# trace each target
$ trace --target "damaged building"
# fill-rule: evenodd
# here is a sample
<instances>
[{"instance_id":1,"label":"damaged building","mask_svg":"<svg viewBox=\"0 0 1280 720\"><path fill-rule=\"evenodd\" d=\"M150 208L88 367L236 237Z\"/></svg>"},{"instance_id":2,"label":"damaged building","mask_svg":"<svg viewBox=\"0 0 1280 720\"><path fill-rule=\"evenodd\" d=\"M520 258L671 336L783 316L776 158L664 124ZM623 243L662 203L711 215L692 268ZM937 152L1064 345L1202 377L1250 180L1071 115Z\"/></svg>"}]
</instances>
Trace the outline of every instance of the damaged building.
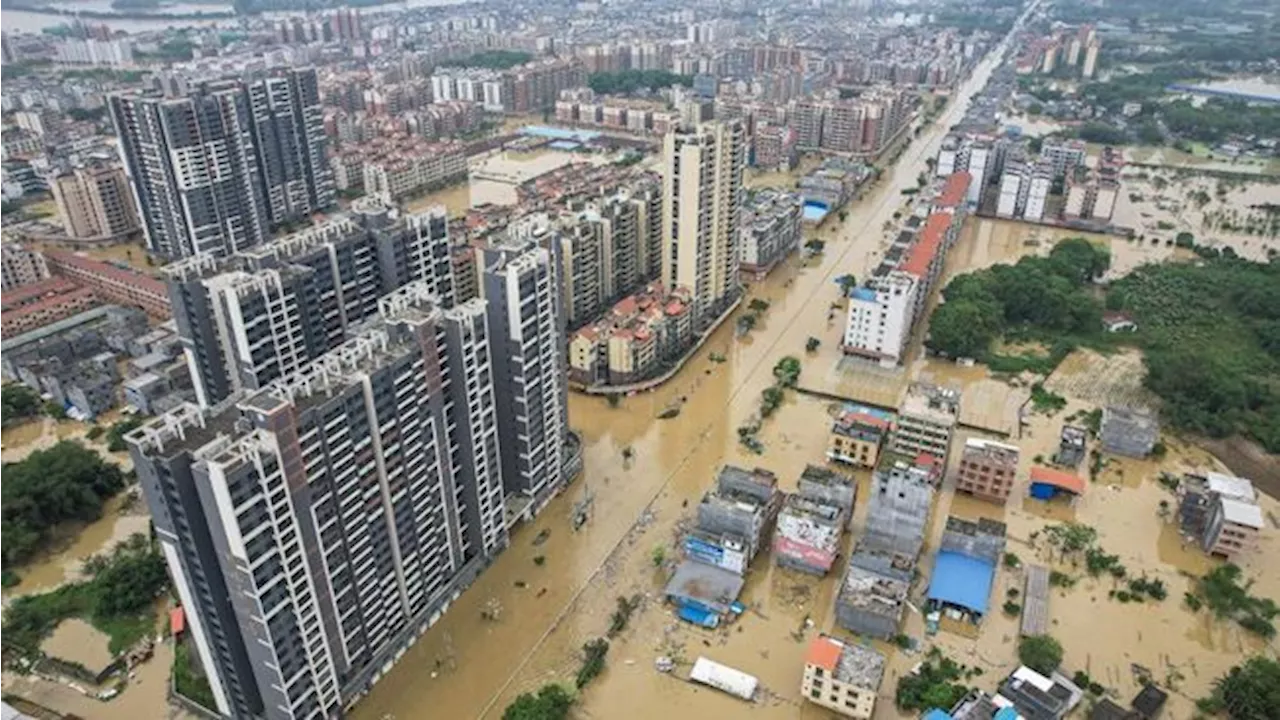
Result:
<instances>
[{"instance_id":1,"label":"damaged building","mask_svg":"<svg viewBox=\"0 0 1280 720\"><path fill-rule=\"evenodd\" d=\"M867 528L852 554L836 599L836 623L850 632L886 639L897 633L913 577L916 560L922 547L933 500L933 488L925 473L877 471L873 477L867 517Z\"/></svg>"},{"instance_id":2,"label":"damaged building","mask_svg":"<svg viewBox=\"0 0 1280 720\"><path fill-rule=\"evenodd\" d=\"M1257 502L1257 494L1251 480L1210 471L1201 475L1189 474L1180 481L1178 490L1180 527L1183 534L1192 538L1209 554L1229 558L1248 553L1254 549L1260 532L1264 525L1263 514Z\"/></svg>"},{"instance_id":3,"label":"damaged building","mask_svg":"<svg viewBox=\"0 0 1280 720\"><path fill-rule=\"evenodd\" d=\"M705 495L697 509L695 524L683 539L684 560L665 589L666 597L677 604L681 618L708 627L715 627L724 613L734 604L743 584L742 576L771 533L783 501L774 473L759 468L747 470L733 466L724 466L719 473L715 487Z\"/></svg>"},{"instance_id":4,"label":"damaged building","mask_svg":"<svg viewBox=\"0 0 1280 720\"><path fill-rule=\"evenodd\" d=\"M820 468L809 466L801 476L798 493L786 495L778 516L773 540L774 558L778 565L814 575L824 576L834 564L843 532L850 522L856 488L851 478Z\"/></svg>"}]
</instances>

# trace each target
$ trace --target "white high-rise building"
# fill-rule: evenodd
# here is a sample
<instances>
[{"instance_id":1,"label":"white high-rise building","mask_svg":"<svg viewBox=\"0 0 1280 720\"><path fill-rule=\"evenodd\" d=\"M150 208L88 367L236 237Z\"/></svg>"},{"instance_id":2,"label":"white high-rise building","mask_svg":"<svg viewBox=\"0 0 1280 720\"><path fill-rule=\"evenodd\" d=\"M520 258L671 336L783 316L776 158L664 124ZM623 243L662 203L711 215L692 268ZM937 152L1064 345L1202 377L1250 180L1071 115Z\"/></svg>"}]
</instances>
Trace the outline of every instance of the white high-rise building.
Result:
<instances>
[{"instance_id":1,"label":"white high-rise building","mask_svg":"<svg viewBox=\"0 0 1280 720\"><path fill-rule=\"evenodd\" d=\"M845 354L856 355L874 360L887 367L895 366L901 361L909 343L918 288L917 278L908 273L895 270L883 276L873 277L862 286L854 289L849 298L846 328L841 348Z\"/></svg>"},{"instance_id":2,"label":"white high-rise building","mask_svg":"<svg viewBox=\"0 0 1280 720\"><path fill-rule=\"evenodd\" d=\"M738 277L746 143L742 124L737 120L703 123L692 130L681 130L667 134L664 144L665 167L664 184L662 282L669 288L687 288L692 294L696 322L701 325L709 322L741 291Z\"/></svg>"},{"instance_id":3,"label":"white high-rise building","mask_svg":"<svg viewBox=\"0 0 1280 720\"><path fill-rule=\"evenodd\" d=\"M293 720L339 717L383 675L507 544L490 341L483 301L477 300L443 311L423 283L416 283L382 299L378 317L347 342L259 391L209 413L188 404L146 423L127 438L163 555L186 614L189 632L220 718Z\"/></svg>"}]
</instances>

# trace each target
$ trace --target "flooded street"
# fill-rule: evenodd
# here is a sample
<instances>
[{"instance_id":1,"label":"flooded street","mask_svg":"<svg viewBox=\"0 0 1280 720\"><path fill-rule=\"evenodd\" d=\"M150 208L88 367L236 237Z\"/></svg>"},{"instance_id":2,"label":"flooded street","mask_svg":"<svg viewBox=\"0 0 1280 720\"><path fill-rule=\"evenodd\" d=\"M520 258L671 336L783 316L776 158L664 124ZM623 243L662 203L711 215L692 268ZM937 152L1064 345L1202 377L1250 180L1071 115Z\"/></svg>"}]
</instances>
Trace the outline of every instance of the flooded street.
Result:
<instances>
[{"instance_id":1,"label":"flooded street","mask_svg":"<svg viewBox=\"0 0 1280 720\"><path fill-rule=\"evenodd\" d=\"M585 473L531 525L518 529L509 548L352 712L355 719L414 718L428 707L443 717L496 717L517 693L571 676L581 644L605 630L616 596L642 592L650 599L631 621L639 628L620 637L610 652L609 668L582 700L584 717L724 716L734 702L707 690L698 691L652 671L651 664L673 618L658 600L663 577L650 560L653 546L672 547L676 523L708 486L716 469L726 463L768 467L789 490L805 464L822 460L826 440L825 403L793 393L760 433L767 450L759 457L738 445L735 428L756 410L761 391L773 382L771 367L783 354L803 357L806 337L819 337L823 344L818 358L805 359L806 372L825 372L823 359L835 351L841 322L827 323L827 308L841 299L834 278L847 272L862 276L872 267L886 236L882 227L905 201L899 191L912 186L965 105L957 101L932 128L908 147L896 167L851 208L845 223L817 230L827 243L825 254L804 265L795 257L750 291L773 303L753 332L735 342L732 323L725 323L673 381L648 394L626 398L614 409L602 399L570 396L570 423L584 435ZM669 636L690 646L682 657L691 662L700 651L758 676L778 698L769 715L794 718L801 710L798 693L802 645L789 637L809 614L820 629L829 625L833 581L804 578L772 568L766 556L755 563L742 600L753 607L731 637L707 635L707 650L698 631L682 627ZM592 520L575 535L567 519L571 506L588 492L593 498ZM994 63L986 61L958 96L966 98L983 85ZM671 420L655 420L658 411L684 397L683 411ZM481 607L495 600L503 607L499 620L482 620ZM534 549L532 539L545 528L552 533L546 543ZM533 564L534 555L546 556L543 566ZM711 354L724 355L723 363L711 362Z\"/></svg>"}]
</instances>

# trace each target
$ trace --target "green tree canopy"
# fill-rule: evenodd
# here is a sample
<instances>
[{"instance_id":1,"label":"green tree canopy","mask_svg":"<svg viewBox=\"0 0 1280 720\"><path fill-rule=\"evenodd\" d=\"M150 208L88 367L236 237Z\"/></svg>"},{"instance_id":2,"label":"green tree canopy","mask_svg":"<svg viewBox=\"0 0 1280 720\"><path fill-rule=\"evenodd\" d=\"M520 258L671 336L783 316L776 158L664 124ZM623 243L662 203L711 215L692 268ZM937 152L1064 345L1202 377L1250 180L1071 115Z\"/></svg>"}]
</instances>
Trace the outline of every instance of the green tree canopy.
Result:
<instances>
[{"instance_id":1,"label":"green tree canopy","mask_svg":"<svg viewBox=\"0 0 1280 720\"><path fill-rule=\"evenodd\" d=\"M1227 674L1215 681L1211 696L1200 703L1201 708L1213 712L1223 712L1233 720L1277 720L1280 716L1280 661L1256 655L1242 665L1233 667Z\"/></svg>"},{"instance_id":2,"label":"green tree canopy","mask_svg":"<svg viewBox=\"0 0 1280 720\"><path fill-rule=\"evenodd\" d=\"M43 407L43 402L38 394L26 386L18 383L9 383L0 388L0 411L5 425L38 415Z\"/></svg>"},{"instance_id":3,"label":"green tree canopy","mask_svg":"<svg viewBox=\"0 0 1280 720\"><path fill-rule=\"evenodd\" d=\"M543 685L537 694L523 693L504 711L503 720L563 720L567 718L574 699L563 687L557 684Z\"/></svg>"},{"instance_id":4,"label":"green tree canopy","mask_svg":"<svg viewBox=\"0 0 1280 720\"><path fill-rule=\"evenodd\" d=\"M1053 637L1045 636L1028 636L1020 639L1018 649L1018 658L1021 663L1041 674L1047 676L1054 672L1061 663L1063 655L1062 647Z\"/></svg>"}]
</instances>

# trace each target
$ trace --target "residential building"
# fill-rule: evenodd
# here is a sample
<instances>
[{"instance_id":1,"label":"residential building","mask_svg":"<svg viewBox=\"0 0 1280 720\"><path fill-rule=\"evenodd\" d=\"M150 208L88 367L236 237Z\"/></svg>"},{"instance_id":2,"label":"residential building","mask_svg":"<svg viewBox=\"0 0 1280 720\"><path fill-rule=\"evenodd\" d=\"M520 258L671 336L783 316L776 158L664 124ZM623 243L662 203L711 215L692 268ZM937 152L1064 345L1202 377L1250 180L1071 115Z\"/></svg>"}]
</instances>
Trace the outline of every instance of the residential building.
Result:
<instances>
[{"instance_id":1,"label":"residential building","mask_svg":"<svg viewBox=\"0 0 1280 720\"><path fill-rule=\"evenodd\" d=\"M396 134L375 137L367 142L345 144L330 160L333 169L335 188L340 192L358 191L368 195L383 194L395 201L467 179L468 167L464 145L453 141L435 141L402 133Z\"/></svg>"},{"instance_id":2,"label":"residential building","mask_svg":"<svg viewBox=\"0 0 1280 720\"><path fill-rule=\"evenodd\" d=\"M0 261L2 284L1 289L8 291L21 286L38 282L48 277L49 273L43 255L36 251L26 248L19 244L6 242L0 249Z\"/></svg>"},{"instance_id":3,"label":"residential building","mask_svg":"<svg viewBox=\"0 0 1280 720\"><path fill-rule=\"evenodd\" d=\"M1020 451L1016 446L984 439L970 438L965 444L956 475L956 490L1002 505L1006 503L1016 478Z\"/></svg>"},{"instance_id":4,"label":"residential building","mask_svg":"<svg viewBox=\"0 0 1280 720\"><path fill-rule=\"evenodd\" d=\"M110 40L69 38L55 45L54 61L60 64L77 65L89 65L113 67L126 67L133 64L133 43L126 39Z\"/></svg>"},{"instance_id":5,"label":"residential building","mask_svg":"<svg viewBox=\"0 0 1280 720\"><path fill-rule=\"evenodd\" d=\"M960 408L961 394L959 390L923 383L913 383L906 394L898 411L889 443L889 450L895 454L910 457L926 454L936 458L945 466Z\"/></svg>"},{"instance_id":6,"label":"residential building","mask_svg":"<svg viewBox=\"0 0 1280 720\"><path fill-rule=\"evenodd\" d=\"M99 301L91 288L84 288L68 279L60 277L53 277L48 279L22 286L6 291L0 301L0 335L6 339L53 323L59 320L75 315L98 305Z\"/></svg>"},{"instance_id":7,"label":"residential building","mask_svg":"<svg viewBox=\"0 0 1280 720\"><path fill-rule=\"evenodd\" d=\"M1130 457L1141 458L1148 456L1151 452L1159 438L1159 423L1155 415L1143 409L1114 406L1106 406L1103 411L1099 432L1099 438L1102 450L1108 453Z\"/></svg>"},{"instance_id":8,"label":"residential building","mask_svg":"<svg viewBox=\"0 0 1280 720\"><path fill-rule=\"evenodd\" d=\"M896 634L907 603L915 566L914 560L883 551L869 550L857 547L852 555L838 590L835 608L835 620L838 625L852 633L887 640Z\"/></svg>"},{"instance_id":9,"label":"residential building","mask_svg":"<svg viewBox=\"0 0 1280 720\"><path fill-rule=\"evenodd\" d=\"M784 499L777 487L777 478L770 472L760 468L748 470L734 466L724 466L719 471L714 488L704 495L696 510L696 524L684 538L684 551L689 558L743 575L748 566L769 542Z\"/></svg>"},{"instance_id":10,"label":"residential building","mask_svg":"<svg viewBox=\"0 0 1280 720\"><path fill-rule=\"evenodd\" d=\"M776 564L799 571L821 576L829 572L835 561L844 529L850 524L857 485L848 477L811 465L805 468L796 493L786 495L778 516L773 541L773 554Z\"/></svg>"},{"instance_id":11,"label":"residential building","mask_svg":"<svg viewBox=\"0 0 1280 720\"><path fill-rule=\"evenodd\" d=\"M872 716L878 691L884 674L885 657L873 649L841 641L831 636L819 635L812 640L806 653L801 690L804 699L846 717L869 720Z\"/></svg>"},{"instance_id":12,"label":"residential building","mask_svg":"<svg viewBox=\"0 0 1280 720\"><path fill-rule=\"evenodd\" d=\"M1209 552L1230 557L1252 549L1258 528L1253 523L1260 516L1249 508L1257 506L1257 494L1250 480L1209 471L1202 474L1188 474L1180 480L1177 492L1179 500L1178 513L1179 526L1183 535L1192 538Z\"/></svg>"},{"instance_id":13,"label":"residential building","mask_svg":"<svg viewBox=\"0 0 1280 720\"><path fill-rule=\"evenodd\" d=\"M852 290L848 298L847 322L841 348L846 355L854 355L874 361L883 366L892 367L902 362L908 348L920 291L918 280L914 275L896 270L882 276L874 276Z\"/></svg>"},{"instance_id":14,"label":"residential building","mask_svg":"<svg viewBox=\"0 0 1280 720\"><path fill-rule=\"evenodd\" d=\"M930 516L935 490L935 486L927 469L903 462L896 462L873 472L865 532L858 544L859 551L885 553L914 562L923 546L925 529Z\"/></svg>"},{"instance_id":15,"label":"residential building","mask_svg":"<svg viewBox=\"0 0 1280 720\"><path fill-rule=\"evenodd\" d=\"M201 84L180 97L166 96L154 91L110 96L110 110L151 252L173 260L199 254L228 255L263 242L275 226L309 219L311 214L336 202L332 173L325 157L327 143L314 69L281 69L249 81L227 80Z\"/></svg>"},{"instance_id":16,"label":"residential building","mask_svg":"<svg viewBox=\"0 0 1280 720\"><path fill-rule=\"evenodd\" d=\"M659 374L688 350L696 340L694 321L688 290L678 289L669 294L662 285L655 282L615 303L609 311L595 322L575 331L569 342L569 376L571 381L584 385L609 385L624 386L649 379Z\"/></svg>"},{"instance_id":17,"label":"residential building","mask_svg":"<svg viewBox=\"0 0 1280 720\"><path fill-rule=\"evenodd\" d=\"M533 228L527 237L519 237L514 227L510 238L481 248L481 293L487 304L488 324L493 350L493 374L498 417L504 490L508 498L508 510L524 518L537 514L564 485L568 427L567 408L567 372L564 353L566 341L559 272L551 251L545 247L545 228Z\"/></svg>"},{"instance_id":18,"label":"residential building","mask_svg":"<svg viewBox=\"0 0 1280 720\"><path fill-rule=\"evenodd\" d=\"M763 170L785 172L794 168L798 160L796 131L784 125L766 125L758 127L752 137L753 142L752 165Z\"/></svg>"},{"instance_id":19,"label":"residential building","mask_svg":"<svg viewBox=\"0 0 1280 720\"><path fill-rule=\"evenodd\" d=\"M1040 154L1041 158L1050 162L1054 177L1062 177L1070 174L1078 167L1084 167L1087 154L1085 141L1077 139L1068 139L1048 138L1042 144Z\"/></svg>"},{"instance_id":20,"label":"residential building","mask_svg":"<svg viewBox=\"0 0 1280 720\"><path fill-rule=\"evenodd\" d=\"M1084 459L1086 452L1087 429L1081 427L1064 425L1060 434L1059 448L1054 460L1056 464L1071 468L1077 467Z\"/></svg>"},{"instance_id":21,"label":"residential building","mask_svg":"<svg viewBox=\"0 0 1280 720\"><path fill-rule=\"evenodd\" d=\"M669 289L684 288L690 292L697 327L706 327L742 294L738 276L741 248L743 175L745 163L745 139L740 121L703 123L693 129L669 133L664 140L665 169L664 173L663 242L660 282Z\"/></svg>"},{"instance_id":22,"label":"residential building","mask_svg":"<svg viewBox=\"0 0 1280 720\"><path fill-rule=\"evenodd\" d=\"M104 163L98 163L85 167L80 167L53 179L50 186L63 226L69 236L75 238L118 238L130 235L140 229L135 202L123 169L115 165Z\"/></svg>"},{"instance_id":23,"label":"residential building","mask_svg":"<svg viewBox=\"0 0 1280 720\"><path fill-rule=\"evenodd\" d=\"M354 203L349 214L227 258L196 257L167 266L169 297L190 367L199 405L208 408L243 390L255 390L296 371L344 342L355 326L378 312L378 298L415 281L424 281L446 307L454 303L451 254L446 217L442 208L406 215L369 197Z\"/></svg>"},{"instance_id":24,"label":"residential building","mask_svg":"<svg viewBox=\"0 0 1280 720\"><path fill-rule=\"evenodd\" d=\"M892 417L889 413L862 405L850 404L842 408L832 424L829 437L827 457L832 460L861 467L872 468L877 464L881 448L891 427Z\"/></svg>"},{"instance_id":25,"label":"residential building","mask_svg":"<svg viewBox=\"0 0 1280 720\"><path fill-rule=\"evenodd\" d=\"M744 210L741 246L740 271L746 276L761 280L780 261L799 247L802 236L802 203L800 197L793 193L772 189L760 189L749 194Z\"/></svg>"},{"instance_id":26,"label":"residential building","mask_svg":"<svg viewBox=\"0 0 1280 720\"><path fill-rule=\"evenodd\" d=\"M485 308L480 300L443 311L420 282L385 298L378 319L347 342L262 389L208 413L188 404L149 422L126 436L144 495L218 713L228 718L334 718L364 694L443 613L508 541L503 514L501 465Z\"/></svg>"},{"instance_id":27,"label":"residential building","mask_svg":"<svg viewBox=\"0 0 1280 720\"><path fill-rule=\"evenodd\" d=\"M70 251L52 249L44 251L45 262L52 273L71 279L80 285L92 289L100 299L120 305L140 307L152 318L166 319L172 316L168 293L164 283L148 275Z\"/></svg>"},{"instance_id":28,"label":"residential building","mask_svg":"<svg viewBox=\"0 0 1280 720\"><path fill-rule=\"evenodd\" d=\"M1100 43L1097 39L1088 44L1085 51L1085 56L1081 74L1084 79L1092 78L1096 72L1100 47Z\"/></svg>"}]
</instances>

